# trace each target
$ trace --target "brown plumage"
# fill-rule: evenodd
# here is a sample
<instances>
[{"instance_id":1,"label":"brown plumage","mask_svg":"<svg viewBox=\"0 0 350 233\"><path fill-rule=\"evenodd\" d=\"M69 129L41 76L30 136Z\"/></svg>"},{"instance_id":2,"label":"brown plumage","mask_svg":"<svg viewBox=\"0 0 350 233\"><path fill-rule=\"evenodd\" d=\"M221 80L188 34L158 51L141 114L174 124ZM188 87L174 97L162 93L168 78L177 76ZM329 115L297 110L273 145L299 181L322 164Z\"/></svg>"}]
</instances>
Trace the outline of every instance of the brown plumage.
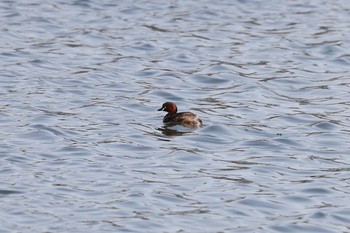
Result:
<instances>
[{"instance_id":1,"label":"brown plumage","mask_svg":"<svg viewBox=\"0 0 350 233\"><path fill-rule=\"evenodd\" d=\"M198 128L202 126L202 122L197 115L194 114L190 112L183 112L177 113L177 107L174 103L170 102L165 102L162 106L158 111L164 111L169 112L165 115L163 119L163 123L169 124L172 125L181 125L185 127L192 128Z\"/></svg>"}]
</instances>

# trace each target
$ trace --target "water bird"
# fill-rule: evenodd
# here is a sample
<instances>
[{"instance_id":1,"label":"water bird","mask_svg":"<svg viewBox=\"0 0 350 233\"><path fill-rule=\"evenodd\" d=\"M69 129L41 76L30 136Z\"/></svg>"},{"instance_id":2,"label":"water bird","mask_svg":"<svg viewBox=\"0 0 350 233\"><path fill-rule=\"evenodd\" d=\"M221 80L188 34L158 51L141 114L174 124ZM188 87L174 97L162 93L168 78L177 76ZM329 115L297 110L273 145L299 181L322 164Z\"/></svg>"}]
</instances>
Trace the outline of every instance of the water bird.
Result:
<instances>
[{"instance_id":1,"label":"water bird","mask_svg":"<svg viewBox=\"0 0 350 233\"><path fill-rule=\"evenodd\" d=\"M169 102L165 102L162 106L158 111L164 111L168 112L164 117L162 122L168 125L180 125L189 128L198 128L202 126L203 126L202 120L196 115L194 113L190 112L183 112L177 113L177 107L175 103Z\"/></svg>"}]
</instances>

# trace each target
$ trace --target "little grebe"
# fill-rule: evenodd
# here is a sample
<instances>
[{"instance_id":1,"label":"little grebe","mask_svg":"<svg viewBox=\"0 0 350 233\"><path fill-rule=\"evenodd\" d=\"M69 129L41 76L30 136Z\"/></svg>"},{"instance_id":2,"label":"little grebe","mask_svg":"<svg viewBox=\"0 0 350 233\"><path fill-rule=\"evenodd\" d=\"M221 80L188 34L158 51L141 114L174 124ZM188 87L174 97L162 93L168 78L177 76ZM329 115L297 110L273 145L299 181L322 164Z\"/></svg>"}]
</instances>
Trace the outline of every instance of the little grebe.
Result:
<instances>
[{"instance_id":1,"label":"little grebe","mask_svg":"<svg viewBox=\"0 0 350 233\"><path fill-rule=\"evenodd\" d=\"M192 128L198 128L202 126L202 122L197 115L194 114L190 112L185 112L177 113L177 106L173 103L169 102L165 102L162 106L158 111L164 111L169 112L165 115L163 119L163 123L169 124L172 125L181 125L185 127Z\"/></svg>"}]
</instances>

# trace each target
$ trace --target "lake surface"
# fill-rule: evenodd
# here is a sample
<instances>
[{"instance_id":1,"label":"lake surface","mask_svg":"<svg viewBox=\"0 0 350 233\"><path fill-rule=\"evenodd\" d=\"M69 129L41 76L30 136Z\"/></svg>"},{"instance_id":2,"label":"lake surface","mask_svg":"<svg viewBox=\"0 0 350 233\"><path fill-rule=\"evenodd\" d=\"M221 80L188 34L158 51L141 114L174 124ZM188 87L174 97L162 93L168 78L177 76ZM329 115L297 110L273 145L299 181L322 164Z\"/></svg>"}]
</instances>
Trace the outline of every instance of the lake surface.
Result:
<instances>
[{"instance_id":1,"label":"lake surface","mask_svg":"<svg viewBox=\"0 0 350 233\"><path fill-rule=\"evenodd\" d=\"M350 2L346 0L322 1L280 0L230 0L114 1L110 0L72 1L7 0L0 2L1 35L0 40L0 175L0 232L188 232L302 232L333 233L350 232ZM156 111L166 101L176 102L180 111L192 111L201 117L205 126L195 130L180 127L165 127L161 121L165 113Z\"/></svg>"}]
</instances>

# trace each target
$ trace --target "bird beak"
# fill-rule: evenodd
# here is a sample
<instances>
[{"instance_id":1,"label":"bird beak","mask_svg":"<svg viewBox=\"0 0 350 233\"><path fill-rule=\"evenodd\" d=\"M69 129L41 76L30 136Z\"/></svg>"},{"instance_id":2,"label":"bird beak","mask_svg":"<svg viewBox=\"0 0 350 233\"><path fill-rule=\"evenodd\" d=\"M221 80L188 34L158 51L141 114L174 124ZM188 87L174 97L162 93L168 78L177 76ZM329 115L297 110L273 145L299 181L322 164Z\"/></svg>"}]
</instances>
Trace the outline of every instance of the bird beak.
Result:
<instances>
[{"instance_id":1,"label":"bird beak","mask_svg":"<svg viewBox=\"0 0 350 233\"><path fill-rule=\"evenodd\" d=\"M162 111L164 108L165 107L161 107L161 108L156 111Z\"/></svg>"}]
</instances>

